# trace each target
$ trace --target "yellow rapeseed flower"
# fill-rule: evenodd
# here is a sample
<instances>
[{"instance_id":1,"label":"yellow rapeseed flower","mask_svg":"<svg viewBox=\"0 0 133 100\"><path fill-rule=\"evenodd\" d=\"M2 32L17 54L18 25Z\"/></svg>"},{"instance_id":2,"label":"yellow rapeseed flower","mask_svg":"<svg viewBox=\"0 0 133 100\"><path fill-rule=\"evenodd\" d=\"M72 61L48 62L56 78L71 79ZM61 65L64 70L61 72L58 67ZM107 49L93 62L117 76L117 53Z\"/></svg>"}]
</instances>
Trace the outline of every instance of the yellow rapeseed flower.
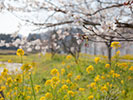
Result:
<instances>
[{"instance_id":1,"label":"yellow rapeseed flower","mask_svg":"<svg viewBox=\"0 0 133 100\"><path fill-rule=\"evenodd\" d=\"M70 78L72 77L72 73L68 73L67 77Z\"/></svg>"},{"instance_id":2,"label":"yellow rapeseed flower","mask_svg":"<svg viewBox=\"0 0 133 100\"><path fill-rule=\"evenodd\" d=\"M31 65L27 64L23 64L21 68L22 71L26 71L26 72L30 70L32 67Z\"/></svg>"},{"instance_id":3,"label":"yellow rapeseed flower","mask_svg":"<svg viewBox=\"0 0 133 100\"><path fill-rule=\"evenodd\" d=\"M74 92L72 91L68 91L68 94L73 97L74 96Z\"/></svg>"},{"instance_id":4,"label":"yellow rapeseed flower","mask_svg":"<svg viewBox=\"0 0 133 100\"><path fill-rule=\"evenodd\" d=\"M125 81L121 80L121 84L125 83L123 82Z\"/></svg>"},{"instance_id":5,"label":"yellow rapeseed flower","mask_svg":"<svg viewBox=\"0 0 133 100\"><path fill-rule=\"evenodd\" d=\"M114 70L112 70L108 73L111 75L114 74Z\"/></svg>"},{"instance_id":6,"label":"yellow rapeseed flower","mask_svg":"<svg viewBox=\"0 0 133 100\"><path fill-rule=\"evenodd\" d=\"M11 77L10 77L8 78L7 79L7 83L6 81L7 85L8 85L12 83L13 81Z\"/></svg>"},{"instance_id":7,"label":"yellow rapeseed flower","mask_svg":"<svg viewBox=\"0 0 133 100\"><path fill-rule=\"evenodd\" d=\"M83 88L79 88L79 92L80 90L81 92L86 90Z\"/></svg>"},{"instance_id":8,"label":"yellow rapeseed flower","mask_svg":"<svg viewBox=\"0 0 133 100\"><path fill-rule=\"evenodd\" d=\"M67 85L63 85L61 88L63 89L61 90L67 90L68 88L68 86Z\"/></svg>"},{"instance_id":9,"label":"yellow rapeseed flower","mask_svg":"<svg viewBox=\"0 0 133 100\"><path fill-rule=\"evenodd\" d=\"M51 80L47 80L45 83L46 86L51 85L52 81Z\"/></svg>"},{"instance_id":10,"label":"yellow rapeseed flower","mask_svg":"<svg viewBox=\"0 0 133 100\"><path fill-rule=\"evenodd\" d=\"M71 84L72 83L71 80L67 79L66 82L66 83Z\"/></svg>"},{"instance_id":11,"label":"yellow rapeseed flower","mask_svg":"<svg viewBox=\"0 0 133 100\"><path fill-rule=\"evenodd\" d=\"M26 96L26 98L24 99L28 100L32 97L30 96Z\"/></svg>"},{"instance_id":12,"label":"yellow rapeseed flower","mask_svg":"<svg viewBox=\"0 0 133 100\"><path fill-rule=\"evenodd\" d=\"M120 77L120 74L114 73L113 74L113 78L115 78L116 76L116 78Z\"/></svg>"},{"instance_id":13,"label":"yellow rapeseed flower","mask_svg":"<svg viewBox=\"0 0 133 100\"><path fill-rule=\"evenodd\" d=\"M17 49L16 55L17 54L19 56L23 56L24 54L24 50L22 49Z\"/></svg>"},{"instance_id":14,"label":"yellow rapeseed flower","mask_svg":"<svg viewBox=\"0 0 133 100\"><path fill-rule=\"evenodd\" d=\"M67 97L67 95L64 95L64 99L67 100L68 100Z\"/></svg>"},{"instance_id":15,"label":"yellow rapeseed flower","mask_svg":"<svg viewBox=\"0 0 133 100\"><path fill-rule=\"evenodd\" d=\"M110 83L109 82L106 83L109 87Z\"/></svg>"},{"instance_id":16,"label":"yellow rapeseed flower","mask_svg":"<svg viewBox=\"0 0 133 100\"><path fill-rule=\"evenodd\" d=\"M101 87L101 91L108 91L108 89L106 85L105 85Z\"/></svg>"},{"instance_id":17,"label":"yellow rapeseed flower","mask_svg":"<svg viewBox=\"0 0 133 100\"><path fill-rule=\"evenodd\" d=\"M101 76L102 79L105 79L105 76Z\"/></svg>"},{"instance_id":18,"label":"yellow rapeseed flower","mask_svg":"<svg viewBox=\"0 0 133 100\"><path fill-rule=\"evenodd\" d=\"M10 59L9 58L8 63L12 63L12 60Z\"/></svg>"},{"instance_id":19,"label":"yellow rapeseed flower","mask_svg":"<svg viewBox=\"0 0 133 100\"><path fill-rule=\"evenodd\" d=\"M79 80L80 80L81 76L79 75L77 75L75 79L76 81Z\"/></svg>"},{"instance_id":20,"label":"yellow rapeseed flower","mask_svg":"<svg viewBox=\"0 0 133 100\"><path fill-rule=\"evenodd\" d=\"M133 71L133 66L132 66L128 69L131 71Z\"/></svg>"},{"instance_id":21,"label":"yellow rapeseed flower","mask_svg":"<svg viewBox=\"0 0 133 100\"><path fill-rule=\"evenodd\" d=\"M57 77L53 77L52 79L52 83L53 82L55 83L59 81L59 78Z\"/></svg>"},{"instance_id":22,"label":"yellow rapeseed flower","mask_svg":"<svg viewBox=\"0 0 133 100\"><path fill-rule=\"evenodd\" d=\"M133 78L130 76L128 76L128 80L131 80Z\"/></svg>"},{"instance_id":23,"label":"yellow rapeseed flower","mask_svg":"<svg viewBox=\"0 0 133 100\"><path fill-rule=\"evenodd\" d=\"M46 100L45 97L41 97L40 100Z\"/></svg>"},{"instance_id":24,"label":"yellow rapeseed flower","mask_svg":"<svg viewBox=\"0 0 133 100\"><path fill-rule=\"evenodd\" d=\"M8 74L8 69L6 68L4 68L3 72L1 72L2 77L3 76L7 76Z\"/></svg>"},{"instance_id":25,"label":"yellow rapeseed flower","mask_svg":"<svg viewBox=\"0 0 133 100\"><path fill-rule=\"evenodd\" d=\"M0 86L0 91L2 91L6 89L6 87L4 86Z\"/></svg>"},{"instance_id":26,"label":"yellow rapeseed flower","mask_svg":"<svg viewBox=\"0 0 133 100\"><path fill-rule=\"evenodd\" d=\"M48 92L45 94L45 97L49 99L52 98L52 94Z\"/></svg>"},{"instance_id":27,"label":"yellow rapeseed flower","mask_svg":"<svg viewBox=\"0 0 133 100\"><path fill-rule=\"evenodd\" d=\"M94 82L90 84L90 87L93 88L96 86L96 83Z\"/></svg>"},{"instance_id":28,"label":"yellow rapeseed flower","mask_svg":"<svg viewBox=\"0 0 133 100\"><path fill-rule=\"evenodd\" d=\"M92 72L94 69L95 68L91 65L87 67L86 70L89 74L91 70Z\"/></svg>"},{"instance_id":29,"label":"yellow rapeseed flower","mask_svg":"<svg viewBox=\"0 0 133 100\"><path fill-rule=\"evenodd\" d=\"M90 100L91 100L95 97L92 95L87 98Z\"/></svg>"},{"instance_id":30,"label":"yellow rapeseed flower","mask_svg":"<svg viewBox=\"0 0 133 100\"><path fill-rule=\"evenodd\" d=\"M94 62L95 60L96 65L100 60L100 58L99 57L95 57Z\"/></svg>"},{"instance_id":31,"label":"yellow rapeseed flower","mask_svg":"<svg viewBox=\"0 0 133 100\"><path fill-rule=\"evenodd\" d=\"M22 81L22 77L19 73L15 79L16 82L21 83Z\"/></svg>"},{"instance_id":32,"label":"yellow rapeseed flower","mask_svg":"<svg viewBox=\"0 0 133 100\"><path fill-rule=\"evenodd\" d=\"M6 100L1 96L0 96L0 100Z\"/></svg>"},{"instance_id":33,"label":"yellow rapeseed flower","mask_svg":"<svg viewBox=\"0 0 133 100\"><path fill-rule=\"evenodd\" d=\"M116 55L120 55L120 51L118 50L116 53Z\"/></svg>"},{"instance_id":34,"label":"yellow rapeseed flower","mask_svg":"<svg viewBox=\"0 0 133 100\"><path fill-rule=\"evenodd\" d=\"M105 67L105 68L109 68L110 66L110 64L106 64Z\"/></svg>"},{"instance_id":35,"label":"yellow rapeseed flower","mask_svg":"<svg viewBox=\"0 0 133 100\"><path fill-rule=\"evenodd\" d=\"M124 91L123 89L122 94L125 94L125 90Z\"/></svg>"},{"instance_id":36,"label":"yellow rapeseed flower","mask_svg":"<svg viewBox=\"0 0 133 100\"><path fill-rule=\"evenodd\" d=\"M62 65L65 65L65 62L62 62Z\"/></svg>"},{"instance_id":37,"label":"yellow rapeseed flower","mask_svg":"<svg viewBox=\"0 0 133 100\"><path fill-rule=\"evenodd\" d=\"M120 42L112 42L111 45L111 47L116 48L117 48L121 47Z\"/></svg>"},{"instance_id":38,"label":"yellow rapeseed flower","mask_svg":"<svg viewBox=\"0 0 133 100\"><path fill-rule=\"evenodd\" d=\"M68 60L72 58L72 57L73 56L69 55L65 58Z\"/></svg>"},{"instance_id":39,"label":"yellow rapeseed flower","mask_svg":"<svg viewBox=\"0 0 133 100\"><path fill-rule=\"evenodd\" d=\"M65 72L65 69L63 67L61 70L61 71L62 76Z\"/></svg>"},{"instance_id":40,"label":"yellow rapeseed flower","mask_svg":"<svg viewBox=\"0 0 133 100\"><path fill-rule=\"evenodd\" d=\"M94 79L95 83L96 82L100 80L100 75L97 75Z\"/></svg>"},{"instance_id":41,"label":"yellow rapeseed flower","mask_svg":"<svg viewBox=\"0 0 133 100\"><path fill-rule=\"evenodd\" d=\"M57 71L59 70L55 68L51 70L51 75L56 75L60 72Z\"/></svg>"},{"instance_id":42,"label":"yellow rapeseed flower","mask_svg":"<svg viewBox=\"0 0 133 100\"><path fill-rule=\"evenodd\" d=\"M37 85L34 87L37 92L40 90L41 86L39 85Z\"/></svg>"},{"instance_id":43,"label":"yellow rapeseed flower","mask_svg":"<svg viewBox=\"0 0 133 100\"><path fill-rule=\"evenodd\" d=\"M67 67L68 70L70 67L70 65L65 66Z\"/></svg>"}]
</instances>

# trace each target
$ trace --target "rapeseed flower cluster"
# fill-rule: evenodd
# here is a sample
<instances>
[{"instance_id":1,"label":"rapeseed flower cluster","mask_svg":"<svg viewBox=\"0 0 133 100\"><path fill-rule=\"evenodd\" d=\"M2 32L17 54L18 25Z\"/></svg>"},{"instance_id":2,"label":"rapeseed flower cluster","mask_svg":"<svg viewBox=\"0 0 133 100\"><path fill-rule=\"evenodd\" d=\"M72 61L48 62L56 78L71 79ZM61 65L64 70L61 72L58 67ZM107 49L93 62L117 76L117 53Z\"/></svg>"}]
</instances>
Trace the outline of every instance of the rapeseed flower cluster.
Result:
<instances>
[{"instance_id":1,"label":"rapeseed flower cluster","mask_svg":"<svg viewBox=\"0 0 133 100\"><path fill-rule=\"evenodd\" d=\"M100 57L95 57L94 61L95 61L96 64L100 61Z\"/></svg>"},{"instance_id":2,"label":"rapeseed flower cluster","mask_svg":"<svg viewBox=\"0 0 133 100\"><path fill-rule=\"evenodd\" d=\"M93 62L95 63L88 64L91 62L89 62L79 63L78 65L73 63L68 59L72 58L68 56L68 57L65 58L67 62L63 61L58 67L51 69L51 70L48 74L46 81L42 82L41 81L37 82L34 78L35 77L33 74L34 66L38 66L34 64L36 63L30 64L32 63L23 63L21 67L21 71L16 74L11 75L8 70L9 69L3 68L5 69L1 72L0 79L0 92L3 92L4 96L0 95L0 100L52 100L93 100L97 99L99 100L103 100L106 98L115 98L115 95L112 93L116 93L118 98L122 96L123 97L127 97L127 94L130 88L126 86L129 81L130 83L133 78L132 75L133 67L131 64L127 63L118 62L114 64L103 63L101 59L98 57L95 58ZM23 60L24 51L21 49L19 49L17 55L22 57ZM87 68L84 66L88 66ZM67 65L68 60L69 62ZM38 72L37 74L34 75L38 75Z\"/></svg>"},{"instance_id":3,"label":"rapeseed flower cluster","mask_svg":"<svg viewBox=\"0 0 133 100\"><path fill-rule=\"evenodd\" d=\"M18 49L16 53L18 56L23 56L24 54L24 50L22 49Z\"/></svg>"},{"instance_id":4,"label":"rapeseed flower cluster","mask_svg":"<svg viewBox=\"0 0 133 100\"><path fill-rule=\"evenodd\" d=\"M87 67L86 70L88 73L89 74L91 70L92 72L94 70L94 67L91 65Z\"/></svg>"},{"instance_id":5,"label":"rapeseed flower cluster","mask_svg":"<svg viewBox=\"0 0 133 100\"><path fill-rule=\"evenodd\" d=\"M111 45L111 47L116 48L117 48L121 47L120 42L112 42Z\"/></svg>"}]
</instances>

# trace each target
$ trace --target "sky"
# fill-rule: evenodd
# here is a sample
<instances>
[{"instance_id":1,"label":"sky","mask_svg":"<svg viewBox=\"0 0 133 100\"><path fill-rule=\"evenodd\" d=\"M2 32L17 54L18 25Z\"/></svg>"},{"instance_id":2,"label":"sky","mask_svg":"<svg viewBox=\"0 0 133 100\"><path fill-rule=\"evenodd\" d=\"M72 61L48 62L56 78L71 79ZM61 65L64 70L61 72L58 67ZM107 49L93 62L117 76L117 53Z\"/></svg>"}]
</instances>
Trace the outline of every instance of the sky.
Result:
<instances>
[{"instance_id":1,"label":"sky","mask_svg":"<svg viewBox=\"0 0 133 100\"><path fill-rule=\"evenodd\" d=\"M24 36L28 36L29 33L33 33L32 29L36 27L34 27L30 25L25 25L25 22L21 20L9 12L7 11L3 11L1 12L0 13L0 33L8 34L12 34L17 32L18 33L23 35ZM44 12L47 16L50 15L51 15L52 11L51 13L49 12L45 12L42 11L38 12L40 11L37 12L32 14L31 12L31 16L33 16L28 18L31 19L35 22L40 22L45 21L46 17L45 19ZM29 15L27 14L22 14L20 11L20 15L18 12L19 15L24 16L22 17ZM95 6L92 8L98 7L93 5L96 5L95 1L91 6ZM126 18L121 19L127 21L128 19L128 17Z\"/></svg>"},{"instance_id":2,"label":"sky","mask_svg":"<svg viewBox=\"0 0 133 100\"><path fill-rule=\"evenodd\" d=\"M27 26L24 25L24 22L19 19L13 15L9 12L7 11L3 11L5 12L0 13L0 35L1 33L8 34L14 34L15 32L19 32L18 33L23 35L24 36L28 36L29 33L31 33L31 27ZM18 25L19 27L20 25L20 31L19 29Z\"/></svg>"},{"instance_id":3,"label":"sky","mask_svg":"<svg viewBox=\"0 0 133 100\"><path fill-rule=\"evenodd\" d=\"M19 23L17 19L9 13L0 13L0 33L10 33L14 32L18 30L18 27Z\"/></svg>"},{"instance_id":4,"label":"sky","mask_svg":"<svg viewBox=\"0 0 133 100\"><path fill-rule=\"evenodd\" d=\"M34 31L33 31L36 27L33 25L32 25L29 23L26 24L26 22L17 17L10 12L5 10L6 11L0 12L0 35L1 33L4 34L14 34L16 31L19 35L20 34L23 36L27 36L31 33L38 33L36 32L40 33L37 31L38 32ZM46 17L44 17L44 13L47 14L47 15L53 13L51 12L47 12L49 13L42 11L38 12L40 11L33 13L29 14L27 13L23 13L23 15L21 12L16 14L18 14L18 16L22 16L24 18L28 18L33 20L33 21L41 23L42 21L46 20Z\"/></svg>"}]
</instances>

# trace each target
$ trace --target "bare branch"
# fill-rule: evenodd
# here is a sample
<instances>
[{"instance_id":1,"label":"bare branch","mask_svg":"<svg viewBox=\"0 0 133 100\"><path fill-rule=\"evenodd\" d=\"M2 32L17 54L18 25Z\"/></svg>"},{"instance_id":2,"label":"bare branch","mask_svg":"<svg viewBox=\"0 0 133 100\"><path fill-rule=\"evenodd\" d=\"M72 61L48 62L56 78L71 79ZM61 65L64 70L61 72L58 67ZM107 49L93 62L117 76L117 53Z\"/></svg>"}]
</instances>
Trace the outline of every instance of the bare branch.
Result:
<instances>
[{"instance_id":1,"label":"bare branch","mask_svg":"<svg viewBox=\"0 0 133 100\"><path fill-rule=\"evenodd\" d=\"M116 22L117 26L117 27L122 28L133 28L133 24L125 23L120 22Z\"/></svg>"},{"instance_id":2,"label":"bare branch","mask_svg":"<svg viewBox=\"0 0 133 100\"><path fill-rule=\"evenodd\" d=\"M91 16L97 14L97 13L102 11L105 10L113 8L120 7L124 6L124 4L116 4L114 5L105 7L105 8L98 9L98 10L91 14L86 14L87 16Z\"/></svg>"}]
</instances>

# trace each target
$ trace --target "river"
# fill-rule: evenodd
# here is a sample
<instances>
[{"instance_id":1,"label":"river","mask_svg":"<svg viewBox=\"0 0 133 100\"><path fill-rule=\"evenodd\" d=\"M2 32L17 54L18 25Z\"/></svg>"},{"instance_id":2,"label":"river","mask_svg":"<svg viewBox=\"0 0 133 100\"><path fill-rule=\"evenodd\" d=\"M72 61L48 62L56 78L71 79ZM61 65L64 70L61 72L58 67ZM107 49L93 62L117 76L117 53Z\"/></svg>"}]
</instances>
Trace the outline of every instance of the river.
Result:
<instances>
[{"instance_id":1,"label":"river","mask_svg":"<svg viewBox=\"0 0 133 100\"><path fill-rule=\"evenodd\" d=\"M0 62L0 75L4 68L7 68L10 74L18 72L15 70L17 69L19 73L21 71L20 67L23 65L19 63L12 63L4 62Z\"/></svg>"}]
</instances>

